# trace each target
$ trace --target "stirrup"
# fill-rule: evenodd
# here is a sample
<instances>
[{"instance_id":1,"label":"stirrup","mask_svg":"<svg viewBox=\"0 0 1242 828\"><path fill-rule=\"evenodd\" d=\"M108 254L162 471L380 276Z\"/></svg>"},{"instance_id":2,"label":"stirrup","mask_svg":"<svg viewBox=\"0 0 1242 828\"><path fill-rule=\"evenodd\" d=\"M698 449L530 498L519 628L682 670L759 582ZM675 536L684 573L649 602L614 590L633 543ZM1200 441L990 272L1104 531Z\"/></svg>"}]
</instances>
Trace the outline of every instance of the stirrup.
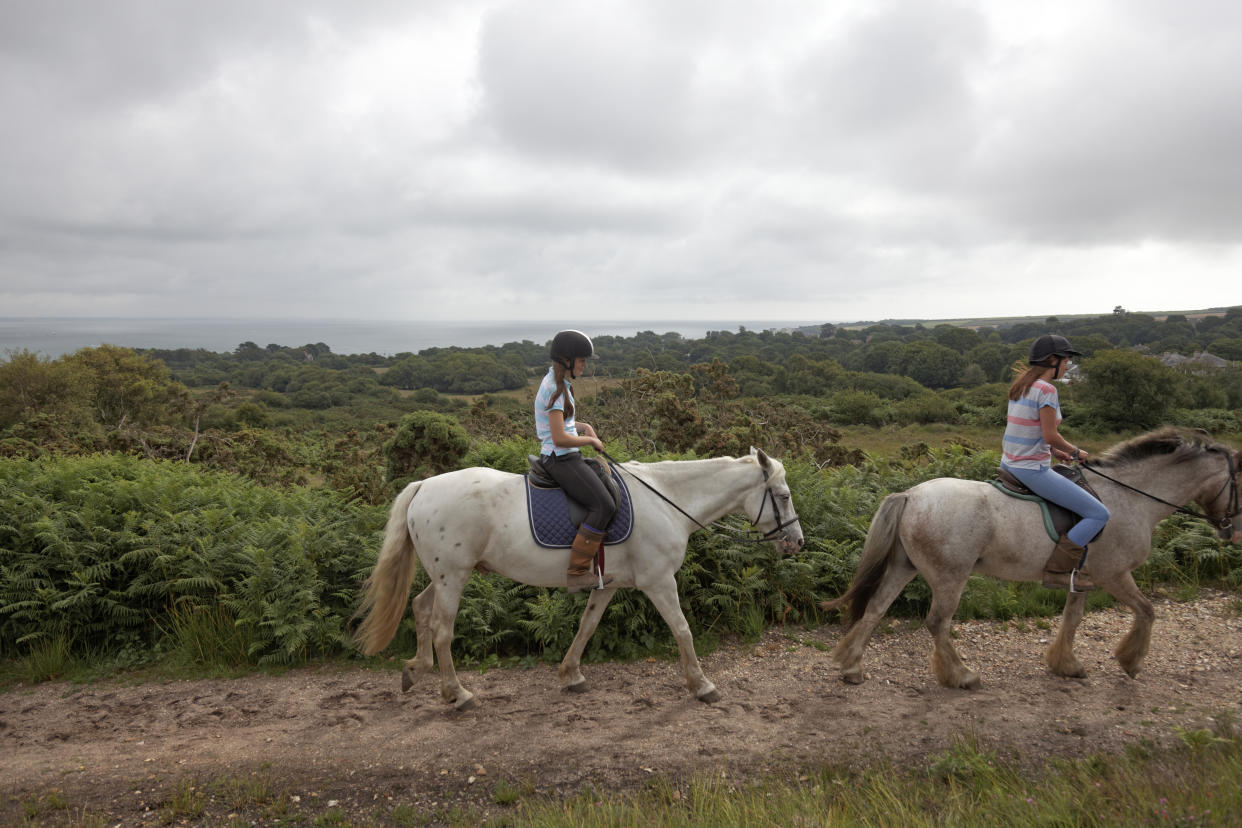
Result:
<instances>
[{"instance_id":1,"label":"stirrup","mask_svg":"<svg viewBox=\"0 0 1242 828\"><path fill-rule=\"evenodd\" d=\"M1051 572L1045 571L1041 580L1041 586L1047 589L1066 589L1073 594L1084 594L1098 588L1091 580L1090 575L1076 567L1068 572ZM1050 578L1067 578L1068 583L1050 582ZM1085 584L1080 586L1077 579L1080 575Z\"/></svg>"},{"instance_id":2,"label":"stirrup","mask_svg":"<svg viewBox=\"0 0 1242 828\"><path fill-rule=\"evenodd\" d=\"M1070 572L1069 585L1069 592L1073 594L1082 594L1095 589L1094 584L1087 578L1087 586L1083 589L1077 589L1075 581L1079 571L1077 567Z\"/></svg>"},{"instance_id":3,"label":"stirrup","mask_svg":"<svg viewBox=\"0 0 1242 828\"><path fill-rule=\"evenodd\" d=\"M605 577L602 572L597 571L593 573L589 572L578 575L567 575L567 592L571 594L586 591L604 590L613 580L612 576ZM595 575L595 583L588 582L584 580L579 582L571 582L570 578L582 578L585 575Z\"/></svg>"}]
</instances>

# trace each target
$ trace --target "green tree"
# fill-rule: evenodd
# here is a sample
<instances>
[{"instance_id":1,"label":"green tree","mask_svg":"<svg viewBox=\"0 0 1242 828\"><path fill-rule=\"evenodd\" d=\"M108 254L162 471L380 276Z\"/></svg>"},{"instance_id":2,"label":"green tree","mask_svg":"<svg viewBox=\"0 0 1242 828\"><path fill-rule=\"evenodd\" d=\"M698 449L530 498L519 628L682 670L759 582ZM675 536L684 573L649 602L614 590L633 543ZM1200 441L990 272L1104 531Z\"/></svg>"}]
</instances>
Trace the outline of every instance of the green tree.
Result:
<instances>
[{"instance_id":1,"label":"green tree","mask_svg":"<svg viewBox=\"0 0 1242 828\"><path fill-rule=\"evenodd\" d=\"M0 429L25 421L37 414L66 416L70 419L89 420L82 408L84 398L80 377L62 360L49 360L27 350L11 353L7 362L0 363Z\"/></svg>"},{"instance_id":2,"label":"green tree","mask_svg":"<svg viewBox=\"0 0 1242 828\"><path fill-rule=\"evenodd\" d=\"M1156 359L1128 350L1110 350L1100 352L1084 362L1082 369L1086 379L1079 397L1094 421L1108 428L1125 431L1150 429L1166 422L1172 409L1180 405L1184 398L1182 377Z\"/></svg>"},{"instance_id":3,"label":"green tree","mask_svg":"<svg viewBox=\"0 0 1242 828\"><path fill-rule=\"evenodd\" d=\"M998 344L980 344L970 350L966 355L967 363L979 366L988 381L994 382L1008 379L1007 371L1017 357L1014 347Z\"/></svg>"},{"instance_id":4,"label":"green tree","mask_svg":"<svg viewBox=\"0 0 1242 828\"><path fill-rule=\"evenodd\" d=\"M429 411L416 411L402 418L393 437L383 445L388 481L397 482L415 476L428 476L453 470L469 448L469 438L463 427L452 417Z\"/></svg>"},{"instance_id":5,"label":"green tree","mask_svg":"<svg viewBox=\"0 0 1242 828\"><path fill-rule=\"evenodd\" d=\"M936 326L934 330L935 341L960 353L964 354L979 345L981 341L977 332L971 329L952 325L945 324Z\"/></svg>"},{"instance_id":6,"label":"green tree","mask_svg":"<svg viewBox=\"0 0 1242 828\"><path fill-rule=\"evenodd\" d=\"M1213 340L1210 344L1209 352L1224 359L1232 361L1242 361L1242 338L1221 338Z\"/></svg>"},{"instance_id":7,"label":"green tree","mask_svg":"<svg viewBox=\"0 0 1242 828\"><path fill-rule=\"evenodd\" d=\"M929 388L938 389L947 388L957 385L966 366L965 358L955 350L931 341L918 341L905 346L899 358L900 373Z\"/></svg>"},{"instance_id":8,"label":"green tree","mask_svg":"<svg viewBox=\"0 0 1242 828\"><path fill-rule=\"evenodd\" d=\"M168 369L163 362L138 354L130 349L105 344L95 348L83 348L68 358L67 362L79 375L87 390L87 396L97 422L117 429L127 424L150 425L164 421L179 407L186 393L185 386L171 381Z\"/></svg>"}]
</instances>

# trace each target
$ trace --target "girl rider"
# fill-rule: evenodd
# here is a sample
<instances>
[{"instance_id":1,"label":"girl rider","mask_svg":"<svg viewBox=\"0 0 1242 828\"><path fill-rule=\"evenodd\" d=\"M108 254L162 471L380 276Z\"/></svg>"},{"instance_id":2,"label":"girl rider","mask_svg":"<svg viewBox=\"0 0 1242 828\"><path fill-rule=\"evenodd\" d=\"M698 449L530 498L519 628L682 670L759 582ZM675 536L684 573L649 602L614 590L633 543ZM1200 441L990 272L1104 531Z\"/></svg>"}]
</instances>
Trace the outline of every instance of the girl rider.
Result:
<instances>
[{"instance_id":1,"label":"girl rider","mask_svg":"<svg viewBox=\"0 0 1242 828\"><path fill-rule=\"evenodd\" d=\"M568 495L586 507L588 512L573 541L567 575L567 586L571 592L599 586L598 576L592 574L591 565L601 546L606 528L614 517L616 506L611 495L599 477L584 461L579 448L589 446L602 454L604 446L590 425L577 419L571 384L584 370L586 359L594 356L592 341L584 334L575 330L562 330L554 336L550 349L551 366L543 379L535 396L534 407L536 433L542 444L541 459L543 467ZM604 577L603 584L611 583L612 577Z\"/></svg>"},{"instance_id":2,"label":"girl rider","mask_svg":"<svg viewBox=\"0 0 1242 828\"><path fill-rule=\"evenodd\" d=\"M1062 419L1058 392L1053 382L1063 377L1071 364L1070 357L1078 355L1064 336L1046 334L1036 339L1030 350L1028 368L1015 379L1009 390L1007 425L1003 440L1002 465L1033 492L1080 515L1082 519L1057 541L1044 569L1043 586L1053 588L1067 588L1076 593L1095 588L1084 568L1087 556L1087 545L1104 527L1110 516L1109 510L1098 500L1074 483L1051 469L1051 457L1068 460L1086 459L1088 453L1071 444L1059 434L1058 427Z\"/></svg>"}]
</instances>

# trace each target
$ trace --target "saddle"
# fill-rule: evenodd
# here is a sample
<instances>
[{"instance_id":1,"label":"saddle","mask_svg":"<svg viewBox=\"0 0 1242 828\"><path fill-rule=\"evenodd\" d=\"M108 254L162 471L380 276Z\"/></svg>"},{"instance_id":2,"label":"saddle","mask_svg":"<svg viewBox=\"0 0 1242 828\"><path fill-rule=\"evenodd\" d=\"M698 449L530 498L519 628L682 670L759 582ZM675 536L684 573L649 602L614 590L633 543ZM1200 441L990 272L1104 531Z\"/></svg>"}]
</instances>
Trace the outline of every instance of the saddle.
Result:
<instances>
[{"instance_id":1,"label":"saddle","mask_svg":"<svg viewBox=\"0 0 1242 828\"><path fill-rule=\"evenodd\" d=\"M1080 520L1081 516L1058 504L1053 503L1034 493L1002 466L998 466L998 479L991 482L994 487L1006 494L1021 499L1036 502L1041 506L1045 529L1051 539L1055 542ZM1079 486L1098 501L1099 497L1087 482L1081 470L1077 467L1064 464L1054 464L1051 469Z\"/></svg>"},{"instance_id":2,"label":"saddle","mask_svg":"<svg viewBox=\"0 0 1242 828\"><path fill-rule=\"evenodd\" d=\"M569 548L588 511L586 507L569 497L559 485L544 469L539 455L528 455L529 470L527 476L526 494L529 520L533 538L538 545L548 548ZM605 544L619 544L628 539L633 529L633 510L629 490L614 468L610 474L605 473L603 466L594 458L583 458L599 477L613 497L616 508L615 515L605 534Z\"/></svg>"}]
</instances>

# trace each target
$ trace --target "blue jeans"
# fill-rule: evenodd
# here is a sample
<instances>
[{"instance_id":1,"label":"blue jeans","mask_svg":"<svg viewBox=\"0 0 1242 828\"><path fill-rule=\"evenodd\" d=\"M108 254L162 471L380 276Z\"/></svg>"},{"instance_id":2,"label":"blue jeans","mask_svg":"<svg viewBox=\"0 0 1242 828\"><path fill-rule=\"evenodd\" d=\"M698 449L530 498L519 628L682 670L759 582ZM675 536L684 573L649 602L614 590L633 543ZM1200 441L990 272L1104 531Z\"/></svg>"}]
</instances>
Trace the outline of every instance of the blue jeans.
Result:
<instances>
[{"instance_id":1,"label":"blue jeans","mask_svg":"<svg viewBox=\"0 0 1242 828\"><path fill-rule=\"evenodd\" d=\"M1102 530L1109 519L1111 513L1101 502L1077 485L1048 467L1038 469L1018 468L1005 465L1005 469L1011 473L1032 491L1049 501L1065 507L1083 518L1066 533L1069 539L1079 546L1085 547Z\"/></svg>"}]
</instances>

